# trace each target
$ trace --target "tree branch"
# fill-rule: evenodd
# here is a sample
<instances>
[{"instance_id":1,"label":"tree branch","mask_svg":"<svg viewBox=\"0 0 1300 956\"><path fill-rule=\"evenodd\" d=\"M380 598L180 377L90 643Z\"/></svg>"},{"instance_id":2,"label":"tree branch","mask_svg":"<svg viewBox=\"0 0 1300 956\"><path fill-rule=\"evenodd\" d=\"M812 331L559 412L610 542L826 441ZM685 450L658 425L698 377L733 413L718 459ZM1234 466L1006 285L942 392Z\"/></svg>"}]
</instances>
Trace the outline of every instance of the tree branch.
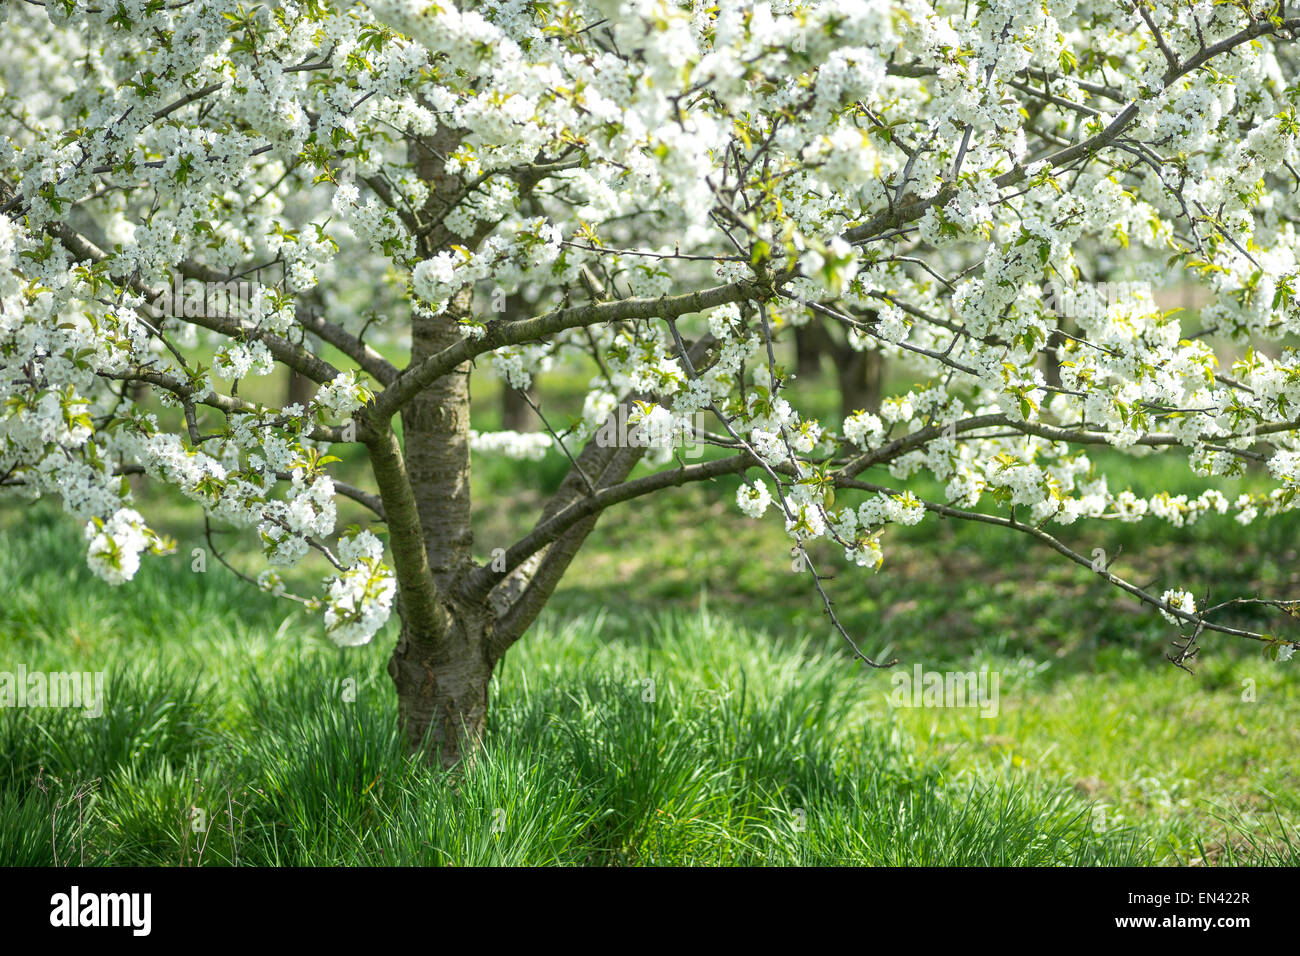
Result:
<instances>
[{"instance_id":1,"label":"tree branch","mask_svg":"<svg viewBox=\"0 0 1300 956\"><path fill-rule=\"evenodd\" d=\"M487 323L482 337L465 338L404 371L398 379L376 397L373 410L376 422L388 420L420 391L434 381L477 356L506 346L524 343L568 329L622 320L675 317L712 308L724 304L767 295L751 279L738 281L685 294L653 298L630 298L559 309L533 318L518 320L499 320Z\"/></svg>"}]
</instances>

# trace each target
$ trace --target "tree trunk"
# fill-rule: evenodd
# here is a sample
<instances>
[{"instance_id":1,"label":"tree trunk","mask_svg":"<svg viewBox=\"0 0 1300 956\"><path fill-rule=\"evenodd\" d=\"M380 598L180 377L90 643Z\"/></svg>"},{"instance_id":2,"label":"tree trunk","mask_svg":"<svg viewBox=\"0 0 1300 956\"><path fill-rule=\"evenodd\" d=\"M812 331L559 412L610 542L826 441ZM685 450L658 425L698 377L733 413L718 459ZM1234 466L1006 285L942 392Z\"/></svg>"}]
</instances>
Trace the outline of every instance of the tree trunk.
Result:
<instances>
[{"instance_id":1,"label":"tree trunk","mask_svg":"<svg viewBox=\"0 0 1300 956\"><path fill-rule=\"evenodd\" d=\"M286 405L299 404L306 407L314 397L319 388L316 383L296 370L291 370L287 388Z\"/></svg>"},{"instance_id":2,"label":"tree trunk","mask_svg":"<svg viewBox=\"0 0 1300 956\"><path fill-rule=\"evenodd\" d=\"M482 737L486 718L487 686L493 671L487 644L493 627L489 609L462 606L454 597L461 575L472 568L472 532L470 520L469 363L442 377L416 396L402 412L406 467L428 565L440 597L441 608L436 620L421 620L403 604L399 607L404 629L388 666L398 694L399 716L410 752L423 751L428 762L450 767L473 750ZM413 320L413 362L434 354L461 338L454 318L471 308L471 291L467 288L453 300L447 315Z\"/></svg>"},{"instance_id":3,"label":"tree trunk","mask_svg":"<svg viewBox=\"0 0 1300 956\"><path fill-rule=\"evenodd\" d=\"M807 324L794 329L794 335L796 355L795 370L797 375L804 378L814 377L820 373L823 354L828 344L828 336L820 321L815 318Z\"/></svg>"},{"instance_id":4,"label":"tree trunk","mask_svg":"<svg viewBox=\"0 0 1300 956\"><path fill-rule=\"evenodd\" d=\"M450 631L431 641L404 620L401 635L387 667L397 689L399 716L408 753L424 753L427 762L451 768L473 753L482 741L486 725L489 685L495 664L487 650L490 627L485 614L467 613L453 616Z\"/></svg>"},{"instance_id":5,"label":"tree trunk","mask_svg":"<svg viewBox=\"0 0 1300 956\"><path fill-rule=\"evenodd\" d=\"M502 428L507 431L524 432L535 430L539 420L521 392L503 381L502 386ZM532 382L526 391L527 396L536 404L537 398L536 382Z\"/></svg>"},{"instance_id":6,"label":"tree trunk","mask_svg":"<svg viewBox=\"0 0 1300 956\"><path fill-rule=\"evenodd\" d=\"M399 717L408 752L421 755L428 764L450 767L472 758L485 733L490 679L497 662L535 619L599 515L599 511L567 529L503 581L470 587L475 571L470 492L470 360L431 380L401 407L402 442L388 421L371 423L363 411L358 416L384 506L398 586L397 612L403 627L387 668L397 691ZM420 252L426 258L462 239L440 223L443 213L458 202L463 184L444 170L445 157L453 154L461 132L441 127L431 136L407 142L420 179L432 187L423 213L435 227L422 238ZM623 482L645 450L639 447L602 447L593 437L578 457L586 471L572 470L544 513L555 515L569 500L586 493L588 478L601 488ZM461 320L473 314L473 288L466 284L439 315L415 314L411 324L411 365L417 367L463 341ZM492 229L487 222L465 243L472 248ZM536 184L523 179L521 190Z\"/></svg>"},{"instance_id":7,"label":"tree trunk","mask_svg":"<svg viewBox=\"0 0 1300 956\"><path fill-rule=\"evenodd\" d=\"M1044 351L1045 375L1046 384L1054 388L1061 388L1061 371L1062 351L1066 340L1060 329L1055 329L1050 333L1047 343L1047 347Z\"/></svg>"},{"instance_id":8,"label":"tree trunk","mask_svg":"<svg viewBox=\"0 0 1300 956\"><path fill-rule=\"evenodd\" d=\"M882 396L883 358L878 350L855 351L846 343L836 348L835 362L841 401L841 414L844 419L859 410L878 412Z\"/></svg>"},{"instance_id":9,"label":"tree trunk","mask_svg":"<svg viewBox=\"0 0 1300 956\"><path fill-rule=\"evenodd\" d=\"M399 611L403 629L388 666L397 691L399 716L409 753L421 753L428 763L451 767L472 754L483 737L487 711L487 690L495 661L490 644L495 616L486 601L472 607L456 597L461 578L473 568L470 481L470 362L466 362L429 384L403 408L402 481L394 485L397 496L407 495L402 524L403 546L417 553L406 555L406 583L399 569ZM465 285L452 299L443 315L412 317L411 364L416 365L459 342L464 335L458 321L473 311L473 288ZM453 152L459 133L440 127L428 145L422 140L411 144L420 178L433 186L429 210L459 193L460 181L444 172L443 157ZM431 234L426 254L451 242L451 235ZM389 525L396 542L392 508Z\"/></svg>"}]
</instances>

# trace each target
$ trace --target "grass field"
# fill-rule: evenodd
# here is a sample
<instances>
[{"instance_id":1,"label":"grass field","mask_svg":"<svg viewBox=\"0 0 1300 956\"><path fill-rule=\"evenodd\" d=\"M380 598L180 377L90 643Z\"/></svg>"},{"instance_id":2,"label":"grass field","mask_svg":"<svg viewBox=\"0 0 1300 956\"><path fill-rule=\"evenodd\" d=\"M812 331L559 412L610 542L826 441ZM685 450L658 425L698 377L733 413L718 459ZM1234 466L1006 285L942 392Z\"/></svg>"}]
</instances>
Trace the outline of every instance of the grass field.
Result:
<instances>
[{"instance_id":1,"label":"grass field","mask_svg":"<svg viewBox=\"0 0 1300 956\"><path fill-rule=\"evenodd\" d=\"M0 510L0 670L107 671L104 718L53 709L0 709L0 862L11 864L784 864L1292 864L1300 863L1300 709L1295 663L1274 663L1229 638L1207 639L1195 677L1163 660L1173 629L1085 571L1001 530L934 520L887 536L884 571L841 570L829 585L840 616L868 654L901 657L903 669L989 670L1000 675L999 710L890 707L890 674L858 666L831 633L807 576L792 572L779 527L738 517L729 481L634 502L607 515L538 626L507 657L494 683L488 748L474 766L452 778L408 765L396 740L394 696L384 668L394 629L366 648L339 650L324 640L318 621L247 587L213 560L197 575L189 553L205 544L192 517L160 497L152 511L179 542L177 555L148 560L133 585L111 590L85 569L79 530L51 504ZM1300 593L1296 520L1244 529L1224 519L1180 530L1148 524L1073 531L1071 546L1121 554L1116 567L1133 580L1191 586L1197 594ZM520 492L516 464L484 461L475 474L483 555L505 540L564 471L558 455L529 469ZM1137 490L1196 488L1179 460L1122 460L1119 473ZM247 542L230 541L233 562L248 562ZM485 390L477 418L490 420L493 400Z\"/></svg>"}]
</instances>

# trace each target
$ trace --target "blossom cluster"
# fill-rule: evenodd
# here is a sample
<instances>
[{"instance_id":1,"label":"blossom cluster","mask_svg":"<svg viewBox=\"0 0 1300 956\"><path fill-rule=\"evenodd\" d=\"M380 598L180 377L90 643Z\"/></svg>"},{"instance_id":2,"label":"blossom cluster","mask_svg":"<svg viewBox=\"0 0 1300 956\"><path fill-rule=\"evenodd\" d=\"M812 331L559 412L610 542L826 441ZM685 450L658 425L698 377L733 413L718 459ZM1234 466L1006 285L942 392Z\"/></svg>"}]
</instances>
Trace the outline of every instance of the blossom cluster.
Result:
<instances>
[{"instance_id":1,"label":"blossom cluster","mask_svg":"<svg viewBox=\"0 0 1300 956\"><path fill-rule=\"evenodd\" d=\"M881 567L885 527L914 525L936 508L1006 514L1044 528L1083 520L1190 524L1212 515L1247 523L1294 509L1300 499L1300 243L1294 197L1300 163L1294 22L1273 20L1277 3L948 0L563 0L556 2L385 0L252 6L229 0L172 4L64 0L8 10L0 83L8 109L0 137L0 489L26 496L57 495L86 528L90 566L113 584L132 578L142 553L159 547L126 480L135 473L176 488L212 518L255 532L267 561L266 588L313 552L334 563L321 602L328 634L344 645L367 641L391 613L397 585L378 534L340 531L330 438L351 443L363 410L408 379L391 362L416 330L508 388L526 389L552 370L580 368L588 393L556 432L468 432L471 449L529 460L597 441L610 422L639 429L645 464L657 468L707 418L712 443L748 457L735 505L751 518L777 512L795 546L825 538L856 566ZM838 420L819 414L784 366L792 331L817 322L917 383ZM1180 455L1204 491L1139 495L1107 478L1113 455ZM159 314L150 306L175 278L256 285L230 315ZM268 405L264 385L286 363L315 382L311 399ZM1194 317L1159 302L1171 274L1204 295ZM943 489L941 502L886 488L923 476ZM1250 470L1268 486L1227 496L1217 486ZM1057 309L1060 288L1079 291L1088 308ZM1187 591L1173 591L1166 606L1196 608ZM669 308L689 292L706 305Z\"/></svg>"}]
</instances>

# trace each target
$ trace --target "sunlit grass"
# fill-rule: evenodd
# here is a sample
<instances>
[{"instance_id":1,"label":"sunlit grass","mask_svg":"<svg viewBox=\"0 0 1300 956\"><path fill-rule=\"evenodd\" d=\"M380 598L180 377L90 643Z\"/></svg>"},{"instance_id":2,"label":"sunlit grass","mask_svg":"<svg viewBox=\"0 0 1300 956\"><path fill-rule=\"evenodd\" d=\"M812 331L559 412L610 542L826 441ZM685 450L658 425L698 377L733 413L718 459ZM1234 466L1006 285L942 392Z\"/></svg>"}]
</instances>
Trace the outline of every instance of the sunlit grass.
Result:
<instances>
[{"instance_id":1,"label":"sunlit grass","mask_svg":"<svg viewBox=\"0 0 1300 956\"><path fill-rule=\"evenodd\" d=\"M1214 656L1196 679L1124 646L1104 645L1093 654L1093 671L1056 667L1050 652L1032 659L992 640L966 654L964 666L995 668L1002 676L998 716L984 720L974 710L890 709L889 675L853 664L821 628L762 628L706 594L684 610L551 612L506 658L494 684L488 747L472 768L454 777L412 766L401 756L385 662L391 631L366 648L341 651L324 642L314 621L247 589L219 567L199 576L184 562L149 561L132 587L108 589L85 571L74 528L40 510L0 537L0 569L13 595L0 610L0 669L107 670L106 716L92 720L72 711L8 709L0 713L0 788L7 811L0 826L4 862L138 864L838 864L1097 864L1296 862L1292 673L1259 658ZM1254 679L1255 702L1241 700L1245 679Z\"/></svg>"},{"instance_id":2,"label":"sunlit grass","mask_svg":"<svg viewBox=\"0 0 1300 956\"><path fill-rule=\"evenodd\" d=\"M473 767L453 778L412 766L399 753L393 692L384 668L394 626L365 648L338 650L323 639L319 621L246 586L217 563L188 502L141 486L142 507L154 525L178 539L175 555L148 559L131 586L109 589L87 571L77 527L50 505L0 510L0 669L107 670L110 682L104 719L48 710L0 710L0 860L6 863L231 864L1154 863L1293 864L1300 861L1296 665L1267 662L1252 645L1207 635L1195 677L1163 660L1173 629L1089 572L1012 532L928 517L919 527L887 531L882 572L846 567L831 547L811 549L841 619L868 653L939 671L989 668L1001 677L998 711L889 707L890 673L856 665L828 624L808 573L795 571L779 522L744 520L734 507L735 477L623 504L603 518L535 630L508 655L494 682L488 746ZM1157 590L1178 585L1217 599L1245 593L1300 594L1297 515L1247 528L1213 517L1187 529L1099 522L1059 532L1080 554L1103 548L1123 575ZM475 457L474 481L479 558L514 541L567 469L562 454L531 464ZM1196 492L1202 486L1177 453L1138 459L1101 449L1094 456L1118 488ZM587 379L579 369L550 378L543 404L554 425L565 425ZM238 567L257 569L256 541L220 529L215 542ZM475 427L496 428L498 393L490 378L476 374ZM343 477L365 484L361 452L341 447ZM306 561L289 583L309 590L326 568ZM811 404L835 408L833 391L813 388ZM1222 489L1230 495L1261 483L1253 473ZM936 488L879 478L935 498ZM364 517L344 501L341 524Z\"/></svg>"}]
</instances>

